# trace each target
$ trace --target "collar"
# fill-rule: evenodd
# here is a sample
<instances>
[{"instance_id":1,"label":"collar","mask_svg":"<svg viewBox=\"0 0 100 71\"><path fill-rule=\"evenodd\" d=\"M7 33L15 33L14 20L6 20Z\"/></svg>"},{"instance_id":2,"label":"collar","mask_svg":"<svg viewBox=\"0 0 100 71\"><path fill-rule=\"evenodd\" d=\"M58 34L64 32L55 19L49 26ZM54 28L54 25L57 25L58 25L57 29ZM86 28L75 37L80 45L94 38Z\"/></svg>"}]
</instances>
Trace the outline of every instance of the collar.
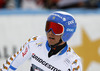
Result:
<instances>
[{"instance_id":1,"label":"collar","mask_svg":"<svg viewBox=\"0 0 100 71\"><path fill-rule=\"evenodd\" d=\"M67 51L68 47L68 45L66 45L63 49L58 55L62 55L63 54ZM46 43L46 47L47 51L50 51L51 48L49 47L48 40Z\"/></svg>"}]
</instances>

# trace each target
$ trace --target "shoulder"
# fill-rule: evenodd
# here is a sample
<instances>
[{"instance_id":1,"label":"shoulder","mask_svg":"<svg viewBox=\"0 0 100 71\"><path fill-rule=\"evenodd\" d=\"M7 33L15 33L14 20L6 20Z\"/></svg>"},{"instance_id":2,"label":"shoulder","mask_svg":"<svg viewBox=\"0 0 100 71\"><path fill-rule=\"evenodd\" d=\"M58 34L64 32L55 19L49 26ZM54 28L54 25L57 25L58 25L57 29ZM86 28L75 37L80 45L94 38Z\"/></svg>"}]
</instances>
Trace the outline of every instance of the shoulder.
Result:
<instances>
[{"instance_id":1,"label":"shoulder","mask_svg":"<svg viewBox=\"0 0 100 71\"><path fill-rule=\"evenodd\" d=\"M80 57L79 55L78 57L78 53L77 55L71 47L68 47L66 54L67 56L66 62L69 61L70 61L70 63L72 66L73 70L76 69L78 70L76 71L82 71L82 61Z\"/></svg>"},{"instance_id":2,"label":"shoulder","mask_svg":"<svg viewBox=\"0 0 100 71\"><path fill-rule=\"evenodd\" d=\"M28 39L25 43L26 44L28 44L34 42L41 41L45 41L47 39L46 36L32 36L32 37Z\"/></svg>"},{"instance_id":3,"label":"shoulder","mask_svg":"<svg viewBox=\"0 0 100 71\"><path fill-rule=\"evenodd\" d=\"M76 53L75 52L71 47L68 47L66 54L70 59L72 62L76 60L82 61L81 60L80 56Z\"/></svg>"},{"instance_id":4,"label":"shoulder","mask_svg":"<svg viewBox=\"0 0 100 71\"><path fill-rule=\"evenodd\" d=\"M39 45L44 43L46 40L46 36L33 36L27 40L23 45L22 43L22 47L21 50L26 49L27 46L28 48L29 50L32 46L33 49L33 45L35 48L35 45Z\"/></svg>"},{"instance_id":5,"label":"shoulder","mask_svg":"<svg viewBox=\"0 0 100 71\"><path fill-rule=\"evenodd\" d=\"M33 36L27 40L23 45L22 43L22 48L24 48L31 44L33 44L38 42L42 42L46 41L47 37L46 39L46 36Z\"/></svg>"},{"instance_id":6,"label":"shoulder","mask_svg":"<svg viewBox=\"0 0 100 71\"><path fill-rule=\"evenodd\" d=\"M80 58L76 52L75 54L75 51L70 47L68 47L67 52L67 54L72 55L78 58Z\"/></svg>"}]
</instances>

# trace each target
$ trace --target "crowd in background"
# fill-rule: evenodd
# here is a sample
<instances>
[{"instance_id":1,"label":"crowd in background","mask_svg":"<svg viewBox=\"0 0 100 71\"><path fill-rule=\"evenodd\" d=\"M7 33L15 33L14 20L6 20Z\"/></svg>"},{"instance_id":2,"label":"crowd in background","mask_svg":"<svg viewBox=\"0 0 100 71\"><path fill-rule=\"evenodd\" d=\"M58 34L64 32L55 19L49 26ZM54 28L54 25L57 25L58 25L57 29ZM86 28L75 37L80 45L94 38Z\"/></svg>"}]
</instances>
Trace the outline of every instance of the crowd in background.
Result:
<instances>
[{"instance_id":1,"label":"crowd in background","mask_svg":"<svg viewBox=\"0 0 100 71\"><path fill-rule=\"evenodd\" d=\"M0 9L6 8L9 9L14 9L18 8L27 9L37 9L41 8L50 9L60 9L75 8L84 8L82 7L87 8L100 8L100 0L0 0Z\"/></svg>"}]
</instances>

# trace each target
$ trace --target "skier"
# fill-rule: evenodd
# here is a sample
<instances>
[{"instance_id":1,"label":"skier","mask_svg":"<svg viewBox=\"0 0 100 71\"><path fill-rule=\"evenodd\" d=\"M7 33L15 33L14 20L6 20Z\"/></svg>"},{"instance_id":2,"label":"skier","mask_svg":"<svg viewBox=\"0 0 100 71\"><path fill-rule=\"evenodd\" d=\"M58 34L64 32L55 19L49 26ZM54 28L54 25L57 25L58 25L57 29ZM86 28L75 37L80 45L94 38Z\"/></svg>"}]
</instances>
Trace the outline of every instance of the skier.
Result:
<instances>
[{"instance_id":1,"label":"skier","mask_svg":"<svg viewBox=\"0 0 100 71\"><path fill-rule=\"evenodd\" d=\"M77 26L76 22L73 16L70 14L66 12L60 11L56 11L52 13L51 13L47 19L45 28L46 36L34 36L27 41L22 47L21 49L20 47L20 51L15 54L11 57L9 57L7 61L4 63L2 68L1 71L14 71L22 64L27 60L30 58L31 58L31 60L30 71L82 71L82 67L81 58L76 54L72 48L68 46L67 41L71 38L75 31Z\"/></svg>"}]
</instances>

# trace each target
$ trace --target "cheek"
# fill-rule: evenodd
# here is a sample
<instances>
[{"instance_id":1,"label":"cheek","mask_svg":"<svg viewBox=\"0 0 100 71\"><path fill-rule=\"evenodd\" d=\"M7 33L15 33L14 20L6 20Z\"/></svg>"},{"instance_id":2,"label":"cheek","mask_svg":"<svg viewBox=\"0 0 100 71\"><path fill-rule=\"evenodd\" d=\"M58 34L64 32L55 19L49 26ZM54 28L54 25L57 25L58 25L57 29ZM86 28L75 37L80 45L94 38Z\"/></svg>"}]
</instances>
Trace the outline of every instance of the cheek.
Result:
<instances>
[{"instance_id":1,"label":"cheek","mask_svg":"<svg viewBox=\"0 0 100 71\"><path fill-rule=\"evenodd\" d=\"M61 36L55 36L55 37L58 42L61 38Z\"/></svg>"}]
</instances>

